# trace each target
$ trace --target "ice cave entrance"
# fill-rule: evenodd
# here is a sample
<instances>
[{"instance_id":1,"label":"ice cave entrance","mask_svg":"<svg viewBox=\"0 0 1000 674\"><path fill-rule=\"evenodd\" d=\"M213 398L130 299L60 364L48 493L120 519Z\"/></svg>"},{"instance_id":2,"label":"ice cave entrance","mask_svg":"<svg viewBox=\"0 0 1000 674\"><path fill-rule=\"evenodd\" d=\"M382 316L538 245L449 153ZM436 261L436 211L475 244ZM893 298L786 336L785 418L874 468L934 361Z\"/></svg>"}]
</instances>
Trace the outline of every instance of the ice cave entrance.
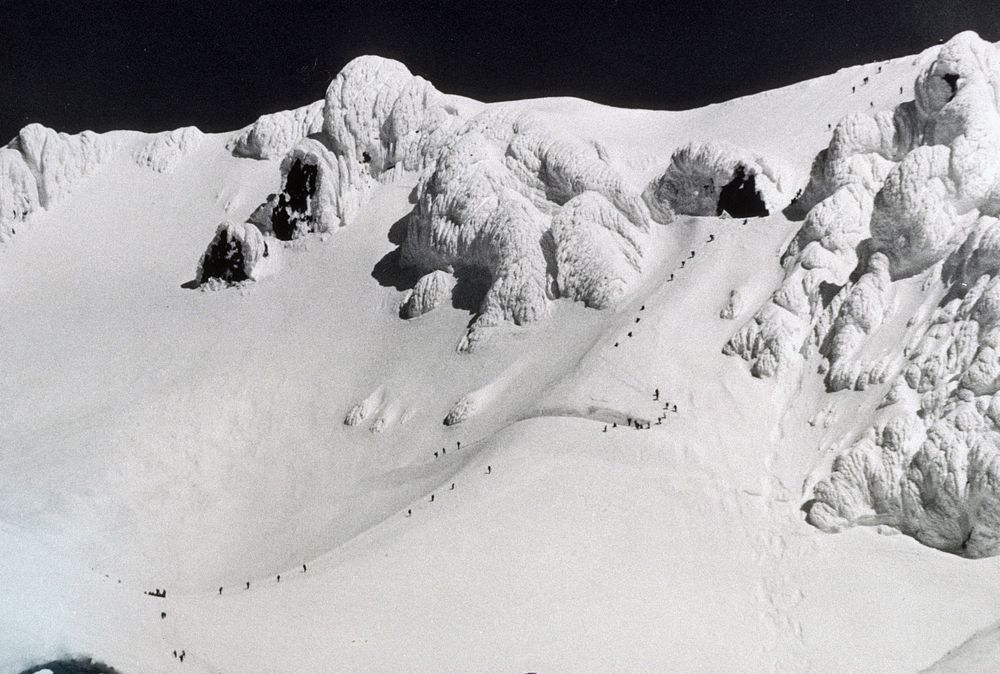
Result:
<instances>
[{"instance_id":1,"label":"ice cave entrance","mask_svg":"<svg viewBox=\"0 0 1000 674\"><path fill-rule=\"evenodd\" d=\"M756 187L755 174L747 175L745 166L739 164L734 171L732 180L721 189L717 206L717 216L725 212L735 218L758 217L770 215L768 210Z\"/></svg>"},{"instance_id":2,"label":"ice cave entrance","mask_svg":"<svg viewBox=\"0 0 1000 674\"><path fill-rule=\"evenodd\" d=\"M304 163L300 160L296 160L289 170L285 183L285 187L274 210L272 218L272 226L274 234L280 240L291 240L297 236L300 222L309 218L311 212L310 203L312 197L315 193L317 178L317 165Z\"/></svg>"},{"instance_id":3,"label":"ice cave entrance","mask_svg":"<svg viewBox=\"0 0 1000 674\"><path fill-rule=\"evenodd\" d=\"M242 244L239 240L229 237L228 231L223 230L205 257L202 270L202 275L197 282L202 283L214 278L229 282L238 283L248 279L245 271Z\"/></svg>"}]
</instances>

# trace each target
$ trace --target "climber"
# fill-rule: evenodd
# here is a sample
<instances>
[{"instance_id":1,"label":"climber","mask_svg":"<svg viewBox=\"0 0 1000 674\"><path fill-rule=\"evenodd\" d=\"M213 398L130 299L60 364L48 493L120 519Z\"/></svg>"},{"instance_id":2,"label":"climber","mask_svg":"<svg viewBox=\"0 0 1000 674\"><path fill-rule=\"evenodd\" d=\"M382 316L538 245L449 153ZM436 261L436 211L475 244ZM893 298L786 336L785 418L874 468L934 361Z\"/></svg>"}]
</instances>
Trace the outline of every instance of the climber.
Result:
<instances>
[{"instance_id":1,"label":"climber","mask_svg":"<svg viewBox=\"0 0 1000 674\"><path fill-rule=\"evenodd\" d=\"M249 590L250 588L250 581L246 581L246 589Z\"/></svg>"},{"instance_id":2,"label":"climber","mask_svg":"<svg viewBox=\"0 0 1000 674\"><path fill-rule=\"evenodd\" d=\"M455 483L451 483L450 490L454 490L455 488Z\"/></svg>"},{"instance_id":3,"label":"climber","mask_svg":"<svg viewBox=\"0 0 1000 674\"><path fill-rule=\"evenodd\" d=\"M672 272L669 277L668 282L672 282L674 279L674 275Z\"/></svg>"},{"instance_id":4,"label":"climber","mask_svg":"<svg viewBox=\"0 0 1000 674\"><path fill-rule=\"evenodd\" d=\"M695 250L691 250L690 252L689 259L694 258L696 254Z\"/></svg>"},{"instance_id":5,"label":"climber","mask_svg":"<svg viewBox=\"0 0 1000 674\"><path fill-rule=\"evenodd\" d=\"M220 597L223 591L223 587L220 586L218 590Z\"/></svg>"},{"instance_id":6,"label":"climber","mask_svg":"<svg viewBox=\"0 0 1000 674\"><path fill-rule=\"evenodd\" d=\"M870 101L870 107L874 107L874 105L873 101Z\"/></svg>"},{"instance_id":7,"label":"climber","mask_svg":"<svg viewBox=\"0 0 1000 674\"><path fill-rule=\"evenodd\" d=\"M173 650L173 657L176 658L177 658L178 654L176 650Z\"/></svg>"},{"instance_id":8,"label":"climber","mask_svg":"<svg viewBox=\"0 0 1000 674\"><path fill-rule=\"evenodd\" d=\"M641 305L640 310L641 311L643 311L645 309L645 305Z\"/></svg>"},{"instance_id":9,"label":"climber","mask_svg":"<svg viewBox=\"0 0 1000 674\"><path fill-rule=\"evenodd\" d=\"M633 334L630 330L627 334L627 335L630 339L633 335Z\"/></svg>"},{"instance_id":10,"label":"climber","mask_svg":"<svg viewBox=\"0 0 1000 674\"><path fill-rule=\"evenodd\" d=\"M617 348L619 345L618 341L613 344L615 345L613 346Z\"/></svg>"},{"instance_id":11,"label":"climber","mask_svg":"<svg viewBox=\"0 0 1000 674\"><path fill-rule=\"evenodd\" d=\"M654 401L658 401L660 396L660 392L658 388L654 388L654 395L653 399Z\"/></svg>"},{"instance_id":12,"label":"climber","mask_svg":"<svg viewBox=\"0 0 1000 674\"><path fill-rule=\"evenodd\" d=\"M280 583L280 578L281 578L280 574L278 574L276 580L277 583Z\"/></svg>"},{"instance_id":13,"label":"climber","mask_svg":"<svg viewBox=\"0 0 1000 674\"><path fill-rule=\"evenodd\" d=\"M882 66L879 66L878 69L878 70L879 75L882 71Z\"/></svg>"},{"instance_id":14,"label":"climber","mask_svg":"<svg viewBox=\"0 0 1000 674\"><path fill-rule=\"evenodd\" d=\"M678 411L678 409L676 403L675 405L674 403L672 412L677 413Z\"/></svg>"},{"instance_id":15,"label":"climber","mask_svg":"<svg viewBox=\"0 0 1000 674\"><path fill-rule=\"evenodd\" d=\"M167 612L161 612L161 619L165 619L167 614L165 613Z\"/></svg>"},{"instance_id":16,"label":"climber","mask_svg":"<svg viewBox=\"0 0 1000 674\"><path fill-rule=\"evenodd\" d=\"M446 454L446 449L444 448L443 447L441 451L442 455L442 456Z\"/></svg>"},{"instance_id":17,"label":"climber","mask_svg":"<svg viewBox=\"0 0 1000 674\"><path fill-rule=\"evenodd\" d=\"M438 452L434 452L434 458L437 459L438 457Z\"/></svg>"},{"instance_id":18,"label":"climber","mask_svg":"<svg viewBox=\"0 0 1000 674\"><path fill-rule=\"evenodd\" d=\"M627 425L631 426L632 422L632 421L631 417L627 417Z\"/></svg>"},{"instance_id":19,"label":"climber","mask_svg":"<svg viewBox=\"0 0 1000 674\"><path fill-rule=\"evenodd\" d=\"M636 316L635 323L639 323L641 318L637 317Z\"/></svg>"},{"instance_id":20,"label":"climber","mask_svg":"<svg viewBox=\"0 0 1000 674\"><path fill-rule=\"evenodd\" d=\"M744 219L743 224L743 225L747 225L748 223L748 219Z\"/></svg>"},{"instance_id":21,"label":"climber","mask_svg":"<svg viewBox=\"0 0 1000 674\"><path fill-rule=\"evenodd\" d=\"M185 650L182 650L179 655L179 658L180 662L183 662L186 652Z\"/></svg>"},{"instance_id":22,"label":"climber","mask_svg":"<svg viewBox=\"0 0 1000 674\"><path fill-rule=\"evenodd\" d=\"M304 564L302 565L303 569L303 573L305 573L307 571L307 567L306 564Z\"/></svg>"},{"instance_id":23,"label":"climber","mask_svg":"<svg viewBox=\"0 0 1000 674\"><path fill-rule=\"evenodd\" d=\"M434 503L434 494L431 494L430 497L430 502Z\"/></svg>"},{"instance_id":24,"label":"climber","mask_svg":"<svg viewBox=\"0 0 1000 674\"><path fill-rule=\"evenodd\" d=\"M903 92L903 88L901 85L900 89L900 93L902 96Z\"/></svg>"},{"instance_id":25,"label":"climber","mask_svg":"<svg viewBox=\"0 0 1000 674\"><path fill-rule=\"evenodd\" d=\"M607 433L608 428L609 427L605 424L602 432Z\"/></svg>"},{"instance_id":26,"label":"climber","mask_svg":"<svg viewBox=\"0 0 1000 674\"><path fill-rule=\"evenodd\" d=\"M412 514L412 510L410 509L407 510L407 515L405 516L410 517Z\"/></svg>"},{"instance_id":27,"label":"climber","mask_svg":"<svg viewBox=\"0 0 1000 674\"><path fill-rule=\"evenodd\" d=\"M487 470L487 474L491 474L491 467L492 466L488 465Z\"/></svg>"},{"instance_id":28,"label":"climber","mask_svg":"<svg viewBox=\"0 0 1000 674\"><path fill-rule=\"evenodd\" d=\"M683 268L685 267L686 261L684 260L682 260L680 264L680 267Z\"/></svg>"},{"instance_id":29,"label":"climber","mask_svg":"<svg viewBox=\"0 0 1000 674\"><path fill-rule=\"evenodd\" d=\"M869 76L868 78L867 76L863 78L863 84L867 85L869 81Z\"/></svg>"},{"instance_id":30,"label":"climber","mask_svg":"<svg viewBox=\"0 0 1000 674\"><path fill-rule=\"evenodd\" d=\"M713 242L715 239L715 235L710 233L709 237L708 242Z\"/></svg>"},{"instance_id":31,"label":"climber","mask_svg":"<svg viewBox=\"0 0 1000 674\"><path fill-rule=\"evenodd\" d=\"M457 441L457 449L460 450L461 446L461 442L459 441Z\"/></svg>"},{"instance_id":32,"label":"climber","mask_svg":"<svg viewBox=\"0 0 1000 674\"><path fill-rule=\"evenodd\" d=\"M612 428L617 428L617 422L613 422Z\"/></svg>"},{"instance_id":33,"label":"climber","mask_svg":"<svg viewBox=\"0 0 1000 674\"><path fill-rule=\"evenodd\" d=\"M855 93L856 89L856 87L854 86L852 86L852 94Z\"/></svg>"}]
</instances>

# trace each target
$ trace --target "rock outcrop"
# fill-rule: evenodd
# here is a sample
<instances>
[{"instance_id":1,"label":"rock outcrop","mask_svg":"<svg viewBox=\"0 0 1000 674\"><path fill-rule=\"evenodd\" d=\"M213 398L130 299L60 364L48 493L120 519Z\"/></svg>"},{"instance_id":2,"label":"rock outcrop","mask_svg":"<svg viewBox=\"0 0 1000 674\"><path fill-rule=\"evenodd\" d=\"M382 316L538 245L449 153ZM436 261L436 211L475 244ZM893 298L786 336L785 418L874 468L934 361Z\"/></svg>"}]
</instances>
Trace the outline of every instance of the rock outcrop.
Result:
<instances>
[{"instance_id":1,"label":"rock outcrop","mask_svg":"<svg viewBox=\"0 0 1000 674\"><path fill-rule=\"evenodd\" d=\"M206 284L213 281L225 284L235 284L250 280L257 280L272 272L280 255L281 248L272 238L270 244L256 227L249 223L222 222L218 227L208 247L198 263L195 279L198 284Z\"/></svg>"}]
</instances>

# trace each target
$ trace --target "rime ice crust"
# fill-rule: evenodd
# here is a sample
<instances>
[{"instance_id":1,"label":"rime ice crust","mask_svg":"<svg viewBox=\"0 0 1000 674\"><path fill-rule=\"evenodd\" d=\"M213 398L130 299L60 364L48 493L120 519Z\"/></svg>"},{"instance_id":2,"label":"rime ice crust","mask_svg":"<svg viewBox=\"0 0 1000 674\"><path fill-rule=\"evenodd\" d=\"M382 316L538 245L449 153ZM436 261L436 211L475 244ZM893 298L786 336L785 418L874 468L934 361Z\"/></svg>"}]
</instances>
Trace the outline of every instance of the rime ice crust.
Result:
<instances>
[{"instance_id":1,"label":"rime ice crust","mask_svg":"<svg viewBox=\"0 0 1000 674\"><path fill-rule=\"evenodd\" d=\"M5 240L16 232L16 227L40 207L37 184L35 177L24 160L23 154L13 149L3 147L0 151L0 241Z\"/></svg>"},{"instance_id":2,"label":"rime ice crust","mask_svg":"<svg viewBox=\"0 0 1000 674\"><path fill-rule=\"evenodd\" d=\"M791 198L787 193L791 182L784 172L761 156L731 145L713 142L687 144L674 151L667 169L647 186L643 197L657 222L670 222L673 213L702 216L714 216L726 207L724 189L736 181L753 181L755 196L763 212L729 213L737 218L779 211L789 204Z\"/></svg>"},{"instance_id":3,"label":"rime ice crust","mask_svg":"<svg viewBox=\"0 0 1000 674\"><path fill-rule=\"evenodd\" d=\"M295 109L264 115L260 117L251 125L240 132L230 141L228 148L237 156L258 159L273 159L281 157L286 153L299 141L322 130L323 113L323 101L317 101L312 104Z\"/></svg>"},{"instance_id":4,"label":"rime ice crust","mask_svg":"<svg viewBox=\"0 0 1000 674\"><path fill-rule=\"evenodd\" d=\"M834 461L828 476L815 485L807 519L831 532L858 524L889 525L931 546L969 557L1000 554L1000 402L1000 278L997 195L1000 191L1000 52L971 32L950 39L915 83L915 99L888 112L847 116L838 124L828 148L818 155L798 206L807 211L802 227L784 254L785 280L765 305L731 339L724 350L747 359L755 376L771 376L813 359L819 362L829 391L885 386L875 425ZM900 351L879 335L890 320L898 331L905 320L907 345ZM922 307L900 321L900 304L907 297Z\"/></svg>"},{"instance_id":5,"label":"rime ice crust","mask_svg":"<svg viewBox=\"0 0 1000 674\"><path fill-rule=\"evenodd\" d=\"M213 281L224 283L238 283L250 280L257 280L269 274L276 265L281 249L273 239L268 243L257 227L250 223L221 222L213 238L198 264L195 278L198 284L206 284Z\"/></svg>"},{"instance_id":6,"label":"rime ice crust","mask_svg":"<svg viewBox=\"0 0 1000 674\"><path fill-rule=\"evenodd\" d=\"M441 151L433 170L424 175L416 189L417 203L408 220L407 233L401 249L401 264L419 270L441 269L476 278L487 288L464 347L472 348L481 336L481 329L505 322L525 324L548 315L551 300L563 295L603 309L615 303L640 271L642 244L649 228L649 211L641 197L590 145L556 130L532 114L502 109L482 112L464 125Z\"/></svg>"},{"instance_id":7,"label":"rime ice crust","mask_svg":"<svg viewBox=\"0 0 1000 674\"><path fill-rule=\"evenodd\" d=\"M159 133L135 155L135 160L138 165L146 167L160 173L171 173L186 156L198 150L205 135L196 127L190 126L167 132Z\"/></svg>"}]
</instances>

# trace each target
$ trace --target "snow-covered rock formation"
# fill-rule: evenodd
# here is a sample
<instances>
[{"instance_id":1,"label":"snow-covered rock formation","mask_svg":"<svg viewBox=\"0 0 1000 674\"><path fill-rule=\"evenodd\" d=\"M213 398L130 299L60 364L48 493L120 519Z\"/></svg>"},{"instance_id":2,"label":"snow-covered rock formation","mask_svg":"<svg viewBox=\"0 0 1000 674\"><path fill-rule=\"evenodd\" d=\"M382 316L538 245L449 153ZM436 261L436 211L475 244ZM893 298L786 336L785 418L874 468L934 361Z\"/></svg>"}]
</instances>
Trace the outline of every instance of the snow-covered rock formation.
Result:
<instances>
[{"instance_id":1,"label":"snow-covered rock formation","mask_svg":"<svg viewBox=\"0 0 1000 674\"><path fill-rule=\"evenodd\" d=\"M401 264L425 273L437 269L475 280L487 289L463 348L472 348L481 335L480 329L509 321L522 325L547 315L551 299L565 295L599 308L610 306L623 294L640 269L642 241L648 230L651 215L640 195L591 145L551 127L535 115L504 109L482 112L461 128L442 151L433 171L426 173L416 188L417 204L408 220L406 237L401 247Z\"/></svg>"},{"instance_id":2,"label":"snow-covered rock formation","mask_svg":"<svg viewBox=\"0 0 1000 674\"><path fill-rule=\"evenodd\" d=\"M270 245L261 232L251 223L221 222L218 227L214 236L198 264L195 278L198 284L206 284L213 280L224 283L238 283L249 280L257 280L271 273L277 265L277 260L280 255L281 247L272 239Z\"/></svg>"},{"instance_id":3,"label":"snow-covered rock formation","mask_svg":"<svg viewBox=\"0 0 1000 674\"><path fill-rule=\"evenodd\" d=\"M441 270L436 270L421 277L417 282L401 308L401 314L407 318L416 318L451 300L456 281L453 276Z\"/></svg>"},{"instance_id":4,"label":"snow-covered rock formation","mask_svg":"<svg viewBox=\"0 0 1000 674\"><path fill-rule=\"evenodd\" d=\"M643 196L651 211L661 221L668 221L671 213L705 216L726 213L734 217L757 217L783 209L792 200L788 193L791 181L777 166L758 155L730 145L714 142L686 144L675 151L667 168L647 186Z\"/></svg>"},{"instance_id":5,"label":"snow-covered rock formation","mask_svg":"<svg viewBox=\"0 0 1000 674\"><path fill-rule=\"evenodd\" d=\"M89 176L117 150L117 143L106 135L102 135L87 131L74 135L60 133L39 124L30 124L22 129L8 147L20 151L37 184L39 203L43 208L48 208L70 193L79 182Z\"/></svg>"},{"instance_id":6,"label":"snow-covered rock formation","mask_svg":"<svg viewBox=\"0 0 1000 674\"><path fill-rule=\"evenodd\" d=\"M0 243L16 232L16 227L32 213L40 208L37 183L22 154L16 150L8 148L0 148Z\"/></svg>"},{"instance_id":7,"label":"snow-covered rock formation","mask_svg":"<svg viewBox=\"0 0 1000 674\"><path fill-rule=\"evenodd\" d=\"M324 101L317 101L312 104L295 109L262 115L253 124L239 132L229 143L227 147L237 156L258 159L272 159L281 157L301 140L322 130Z\"/></svg>"},{"instance_id":8,"label":"snow-covered rock formation","mask_svg":"<svg viewBox=\"0 0 1000 674\"><path fill-rule=\"evenodd\" d=\"M170 131L159 133L134 156L137 164L151 169L160 173L169 173L173 171L183 158L199 149L204 135L197 127L191 126Z\"/></svg>"},{"instance_id":9,"label":"snow-covered rock formation","mask_svg":"<svg viewBox=\"0 0 1000 674\"><path fill-rule=\"evenodd\" d=\"M996 215L1000 210L1000 116L998 112L1000 60L995 47L967 31L950 40L915 84L916 100L901 104L892 112L850 116L839 122L828 149L818 156L800 205L810 208L803 226L785 254L786 279L771 301L731 341L726 350L751 361L755 375L768 376L818 350L832 325L845 326L845 321L834 321L842 296L851 291L844 285L871 270L866 259L873 252L884 254L892 280L924 272L961 244L980 214ZM831 373L846 352L840 348L832 354ZM842 376L834 387L849 384Z\"/></svg>"},{"instance_id":10,"label":"snow-covered rock formation","mask_svg":"<svg viewBox=\"0 0 1000 674\"><path fill-rule=\"evenodd\" d=\"M808 362L818 363L829 391L873 389L878 405L875 424L835 460L828 475L815 485L808 511L809 522L833 532L857 524L887 524L929 545L971 557L1000 554L1000 245L1000 50L971 33L961 33L946 44L915 82L915 100L873 115L852 115L839 122L828 148L818 156L799 205L808 209L803 225L784 255L785 281L755 316L732 337L725 350L751 361L753 374L766 377ZM907 345L897 351L901 336Z\"/></svg>"}]
</instances>

